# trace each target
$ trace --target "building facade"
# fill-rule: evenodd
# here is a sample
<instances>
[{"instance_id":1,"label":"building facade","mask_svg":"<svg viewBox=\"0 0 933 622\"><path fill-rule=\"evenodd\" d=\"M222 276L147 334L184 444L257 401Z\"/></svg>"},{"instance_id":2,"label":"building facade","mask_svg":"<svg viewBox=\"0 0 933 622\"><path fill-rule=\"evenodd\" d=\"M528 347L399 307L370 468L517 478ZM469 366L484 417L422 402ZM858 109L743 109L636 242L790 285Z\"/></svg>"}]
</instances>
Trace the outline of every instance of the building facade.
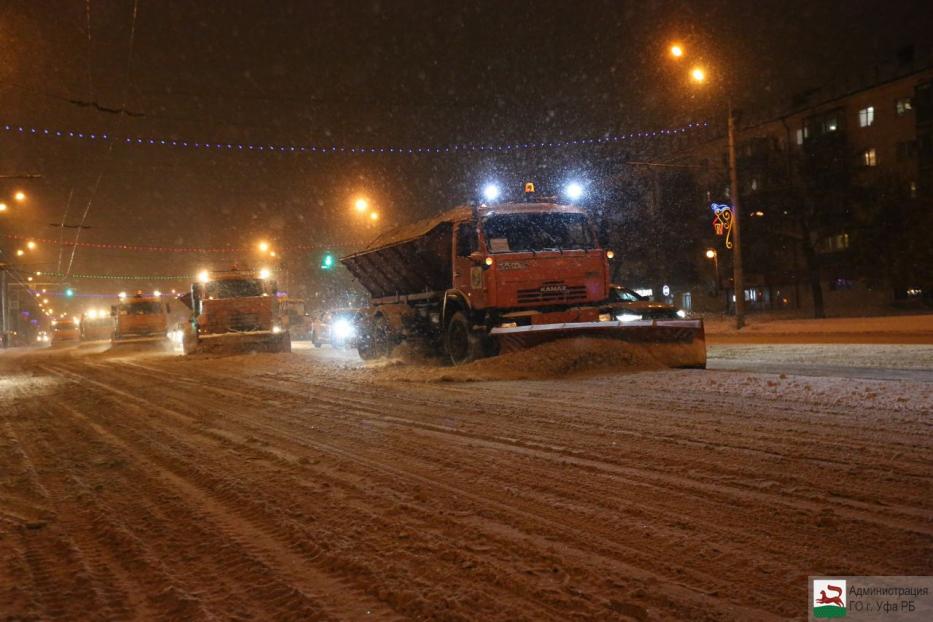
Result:
<instances>
[{"instance_id":1,"label":"building facade","mask_svg":"<svg viewBox=\"0 0 933 622\"><path fill-rule=\"evenodd\" d=\"M752 310L774 310L818 307L831 313L896 305L919 305L931 295L933 253L933 66L920 69L904 67L868 84L829 96L816 91L797 98L790 110L762 121L743 124L741 118L735 134L747 306ZM699 186L706 189L706 203L731 203L727 169L727 144L724 132L714 130L700 141L682 146L671 161L694 170ZM720 276L718 284L699 283L685 291L695 310L725 310L731 298L731 252L713 230L710 211L709 250L713 251ZM706 270L713 280L713 265Z\"/></svg>"}]
</instances>

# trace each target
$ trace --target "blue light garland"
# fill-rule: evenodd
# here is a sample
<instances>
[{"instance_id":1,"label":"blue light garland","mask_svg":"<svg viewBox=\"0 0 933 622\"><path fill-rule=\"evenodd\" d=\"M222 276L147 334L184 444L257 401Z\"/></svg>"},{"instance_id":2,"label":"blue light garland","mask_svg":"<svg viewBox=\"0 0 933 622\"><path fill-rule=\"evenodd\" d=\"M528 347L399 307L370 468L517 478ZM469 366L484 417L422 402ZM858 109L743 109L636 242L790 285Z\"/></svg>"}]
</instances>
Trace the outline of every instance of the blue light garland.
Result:
<instances>
[{"instance_id":1,"label":"blue light garland","mask_svg":"<svg viewBox=\"0 0 933 622\"><path fill-rule=\"evenodd\" d=\"M216 142L204 142L188 140L150 137L113 136L105 132L85 132L73 130L59 130L8 124L0 126L6 132L33 136L107 142L112 141L128 145L166 147L200 150L261 153L344 154L398 154L405 155L477 152L509 152L523 150L557 148L590 145L602 145L631 140L673 136L709 126L709 122L698 122L679 127L592 138L556 141L526 142L496 145L460 144L441 146L402 147L396 146L385 147L259 144Z\"/></svg>"}]
</instances>

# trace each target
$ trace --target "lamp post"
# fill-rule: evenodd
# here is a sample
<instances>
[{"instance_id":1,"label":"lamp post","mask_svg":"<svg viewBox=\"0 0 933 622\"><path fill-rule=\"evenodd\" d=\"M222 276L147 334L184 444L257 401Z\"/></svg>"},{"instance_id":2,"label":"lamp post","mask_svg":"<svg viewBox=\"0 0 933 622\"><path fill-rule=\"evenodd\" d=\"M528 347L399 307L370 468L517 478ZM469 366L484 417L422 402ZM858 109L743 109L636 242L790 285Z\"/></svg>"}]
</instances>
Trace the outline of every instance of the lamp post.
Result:
<instances>
[{"instance_id":1,"label":"lamp post","mask_svg":"<svg viewBox=\"0 0 933 622\"><path fill-rule=\"evenodd\" d=\"M715 279L715 293L718 297L720 290L720 284L721 280L720 276L718 260L718 252L714 249L708 249L706 252L706 257L712 260L714 265Z\"/></svg>"},{"instance_id":2,"label":"lamp post","mask_svg":"<svg viewBox=\"0 0 933 622\"><path fill-rule=\"evenodd\" d=\"M742 329L745 323L744 276L741 245L741 213L735 149L735 117L732 104L731 93L727 93L727 140L729 183L730 191L729 195L732 211L733 275L733 289L735 302L736 329ZM706 80L706 69L695 65L690 72L690 78L694 83L703 84ZM674 44L670 49L671 56L676 59L682 58L685 53L683 46Z\"/></svg>"},{"instance_id":3,"label":"lamp post","mask_svg":"<svg viewBox=\"0 0 933 622\"><path fill-rule=\"evenodd\" d=\"M741 222L739 192L737 173L735 149L735 122L731 99L729 95L728 100L728 154L730 185L730 200L732 204L733 275L733 287L735 299L736 329L742 329L745 323L744 276L742 260L740 226Z\"/></svg>"}]
</instances>

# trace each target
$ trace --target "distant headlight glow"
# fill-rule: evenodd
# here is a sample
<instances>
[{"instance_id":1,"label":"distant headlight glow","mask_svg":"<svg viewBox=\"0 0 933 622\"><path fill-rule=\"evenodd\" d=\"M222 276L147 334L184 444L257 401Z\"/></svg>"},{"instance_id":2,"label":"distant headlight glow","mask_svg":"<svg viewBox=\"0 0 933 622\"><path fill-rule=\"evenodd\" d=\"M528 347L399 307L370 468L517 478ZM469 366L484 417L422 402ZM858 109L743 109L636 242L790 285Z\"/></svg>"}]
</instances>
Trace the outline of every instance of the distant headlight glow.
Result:
<instances>
[{"instance_id":1,"label":"distant headlight glow","mask_svg":"<svg viewBox=\"0 0 933 622\"><path fill-rule=\"evenodd\" d=\"M335 321L332 327L332 331L334 338L341 340L347 339L355 335L355 328L351 322L343 317Z\"/></svg>"},{"instance_id":2,"label":"distant headlight glow","mask_svg":"<svg viewBox=\"0 0 933 622\"><path fill-rule=\"evenodd\" d=\"M584 189L582 185L578 182L571 182L566 185L564 190L567 197L570 201L578 201L583 197L584 193Z\"/></svg>"},{"instance_id":3,"label":"distant headlight glow","mask_svg":"<svg viewBox=\"0 0 933 622\"><path fill-rule=\"evenodd\" d=\"M683 319L687 317L687 312L682 309L676 310L676 314L679 318Z\"/></svg>"}]
</instances>

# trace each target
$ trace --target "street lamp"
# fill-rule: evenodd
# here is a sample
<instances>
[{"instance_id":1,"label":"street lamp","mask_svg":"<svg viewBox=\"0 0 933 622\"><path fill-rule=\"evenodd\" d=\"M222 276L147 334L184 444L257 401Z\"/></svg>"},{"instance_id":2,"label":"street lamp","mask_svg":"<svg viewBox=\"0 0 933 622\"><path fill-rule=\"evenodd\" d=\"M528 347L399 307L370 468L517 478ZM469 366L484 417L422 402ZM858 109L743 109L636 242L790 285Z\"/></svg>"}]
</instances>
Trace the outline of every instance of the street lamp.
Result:
<instances>
[{"instance_id":1,"label":"street lamp","mask_svg":"<svg viewBox=\"0 0 933 622\"><path fill-rule=\"evenodd\" d=\"M372 211L374 212L371 212L369 217L371 221L375 222L379 220L380 217L378 212Z\"/></svg>"},{"instance_id":2,"label":"street lamp","mask_svg":"<svg viewBox=\"0 0 933 622\"><path fill-rule=\"evenodd\" d=\"M31 240L27 242L27 248L30 250L34 250L36 247L36 242L35 242Z\"/></svg>"},{"instance_id":3,"label":"street lamp","mask_svg":"<svg viewBox=\"0 0 933 622\"><path fill-rule=\"evenodd\" d=\"M745 323L744 276L742 260L740 224L741 220L741 214L738 182L737 177L735 147L735 116L733 112L731 93L727 91L727 134L730 199L732 215L733 269L733 287L735 298L736 328L741 329ZM706 70L696 65L690 72L690 77L696 84L703 84L706 80Z\"/></svg>"},{"instance_id":4,"label":"street lamp","mask_svg":"<svg viewBox=\"0 0 933 622\"><path fill-rule=\"evenodd\" d=\"M265 253L269 251L269 246L268 242L264 241L262 241L258 243L258 248L260 252Z\"/></svg>"},{"instance_id":5,"label":"street lamp","mask_svg":"<svg viewBox=\"0 0 933 622\"><path fill-rule=\"evenodd\" d=\"M673 44L670 48L670 52L671 56L678 59L682 57L684 53L683 48L678 44Z\"/></svg>"},{"instance_id":6,"label":"street lamp","mask_svg":"<svg viewBox=\"0 0 933 622\"><path fill-rule=\"evenodd\" d=\"M0 212L4 212L7 211L8 207L6 204L7 203L0 202Z\"/></svg>"},{"instance_id":7,"label":"street lamp","mask_svg":"<svg viewBox=\"0 0 933 622\"><path fill-rule=\"evenodd\" d=\"M366 212L369 208L369 201L364 197L359 197L354 201L354 206L357 212L361 214Z\"/></svg>"},{"instance_id":8,"label":"street lamp","mask_svg":"<svg viewBox=\"0 0 933 622\"><path fill-rule=\"evenodd\" d=\"M25 201L26 197L25 193L21 191L17 191L14 195L14 198L16 201L21 203Z\"/></svg>"}]
</instances>

